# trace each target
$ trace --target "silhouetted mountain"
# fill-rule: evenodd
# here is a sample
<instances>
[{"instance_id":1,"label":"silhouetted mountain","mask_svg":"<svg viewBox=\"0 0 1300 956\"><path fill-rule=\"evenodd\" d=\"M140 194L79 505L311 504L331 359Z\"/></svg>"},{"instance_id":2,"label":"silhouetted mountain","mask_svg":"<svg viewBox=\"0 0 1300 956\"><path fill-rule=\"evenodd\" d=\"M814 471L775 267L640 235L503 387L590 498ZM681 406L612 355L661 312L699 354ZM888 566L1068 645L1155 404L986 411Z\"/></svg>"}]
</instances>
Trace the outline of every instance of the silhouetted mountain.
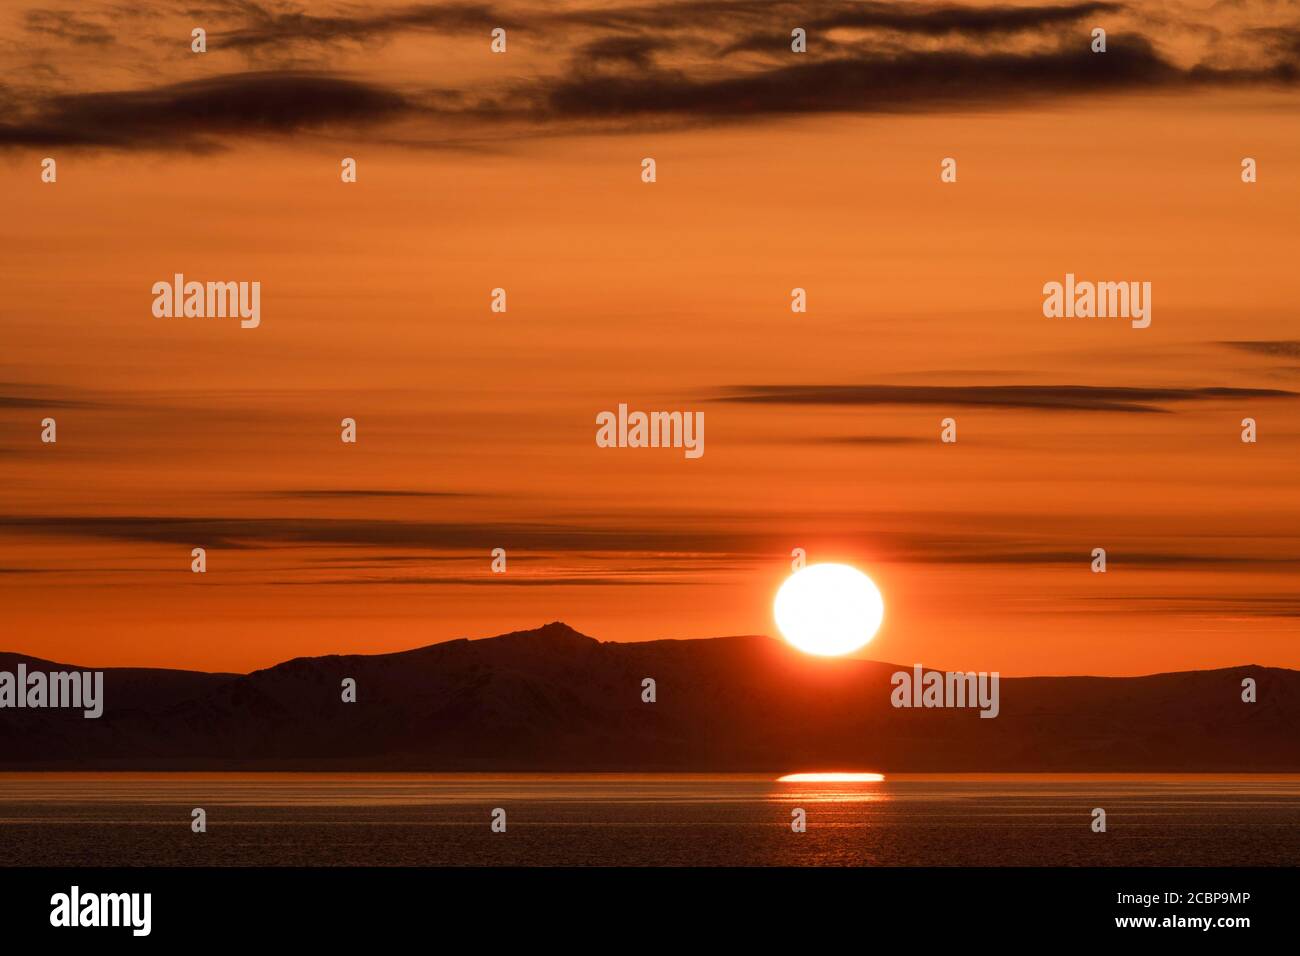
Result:
<instances>
[{"instance_id":1,"label":"silhouetted mountain","mask_svg":"<svg viewBox=\"0 0 1300 956\"><path fill-rule=\"evenodd\" d=\"M891 674L911 666L806 656L771 638L752 636L640 643L597 642L558 622L538 629L479 640L456 640L401 653L300 658L245 675L126 668L105 670L104 715L84 720L80 711L0 709L0 769L571 770L701 771L855 769L890 771L1300 771L1300 671L1253 666L1128 678L1010 678L1000 681L1000 716L983 720L976 709L891 707ZM0 653L0 670L80 670L20 655ZM1242 678L1257 680L1258 703L1241 701ZM358 702L341 702L343 678L356 679ZM642 702L642 679L655 679L657 702Z\"/></svg>"}]
</instances>

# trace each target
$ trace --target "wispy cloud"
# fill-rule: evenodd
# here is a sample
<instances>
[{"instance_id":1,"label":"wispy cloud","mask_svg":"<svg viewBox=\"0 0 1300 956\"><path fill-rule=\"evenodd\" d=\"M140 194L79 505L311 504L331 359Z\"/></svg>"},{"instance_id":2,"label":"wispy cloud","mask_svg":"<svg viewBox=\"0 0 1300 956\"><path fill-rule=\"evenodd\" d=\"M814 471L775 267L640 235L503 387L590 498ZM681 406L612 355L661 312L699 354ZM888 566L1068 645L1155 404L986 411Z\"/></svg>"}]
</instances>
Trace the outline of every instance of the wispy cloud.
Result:
<instances>
[{"instance_id":1,"label":"wispy cloud","mask_svg":"<svg viewBox=\"0 0 1300 956\"><path fill-rule=\"evenodd\" d=\"M399 7L384 11L353 16L315 14L303 9L277 13L253 3L241 3L239 7L249 14L249 22L239 28L214 34L213 45L221 48L244 49L273 45L358 41L412 31L466 32L479 31L484 33L495 26L514 27L520 21L509 14L500 13L490 6L477 4L428 4Z\"/></svg>"},{"instance_id":2,"label":"wispy cloud","mask_svg":"<svg viewBox=\"0 0 1300 956\"><path fill-rule=\"evenodd\" d=\"M400 498L454 498L481 497L480 493L448 491L407 490L395 489L349 489L298 489L276 490L261 493L263 497L272 498L310 500Z\"/></svg>"},{"instance_id":3,"label":"wispy cloud","mask_svg":"<svg viewBox=\"0 0 1300 956\"><path fill-rule=\"evenodd\" d=\"M1300 340L1239 340L1237 341L1223 341L1217 344L1238 350L1275 358L1300 358Z\"/></svg>"},{"instance_id":4,"label":"wispy cloud","mask_svg":"<svg viewBox=\"0 0 1300 956\"><path fill-rule=\"evenodd\" d=\"M695 515L664 515L654 522L604 521L577 522L431 521L296 517L253 518L138 515L0 515L0 534L44 538L76 538L236 550L356 548L357 567L385 567L404 558L392 552L473 554L478 561L493 547L502 546L514 553L619 557L654 554L657 569L663 571L670 556L693 562L736 560L770 562L774 556L787 554L790 533L817 528L820 541L840 540L850 547L869 540L875 559L895 562L951 565L1076 566L1088 556L1059 515L1015 515L1016 526L1043 529L1033 533L1010 528L1007 515L982 514L966 516L957 527L919 531L906 528L929 520L920 515L790 513L765 514L762 527L739 526L718 516L706 521ZM1296 535L1240 532L1232 546L1165 534L1144 534L1125 518L1125 530L1112 537L1111 561L1136 568L1286 569L1300 566ZM391 567L380 578L410 577L391 573Z\"/></svg>"},{"instance_id":5,"label":"wispy cloud","mask_svg":"<svg viewBox=\"0 0 1300 956\"><path fill-rule=\"evenodd\" d=\"M1026 409L1049 411L1088 411L1134 413L1160 413L1169 411L1163 405L1172 403L1255 398L1293 398L1300 393L1275 389L1217 387L1195 388L1171 388L1059 385L993 385L971 386L897 385L815 385L769 386L735 386L714 399L725 402L759 404L850 406L888 405L965 406Z\"/></svg>"},{"instance_id":6,"label":"wispy cloud","mask_svg":"<svg viewBox=\"0 0 1300 956\"><path fill-rule=\"evenodd\" d=\"M851 435L847 436L820 436L808 439L808 442L818 444L832 444L878 446L894 446L928 444L932 443L932 439L925 439L915 436L871 435Z\"/></svg>"},{"instance_id":7,"label":"wispy cloud","mask_svg":"<svg viewBox=\"0 0 1300 956\"><path fill-rule=\"evenodd\" d=\"M24 28L29 33L65 40L77 45L100 46L109 46L116 42L112 33L106 26L81 17L72 12L46 9L35 9L26 12L24 16Z\"/></svg>"},{"instance_id":8,"label":"wispy cloud","mask_svg":"<svg viewBox=\"0 0 1300 956\"><path fill-rule=\"evenodd\" d=\"M54 399L24 394L6 394L0 393L0 408L28 409L84 408L95 407L96 403L78 400L62 399Z\"/></svg>"},{"instance_id":9,"label":"wispy cloud","mask_svg":"<svg viewBox=\"0 0 1300 956\"><path fill-rule=\"evenodd\" d=\"M403 95L375 85L329 74L298 72L258 72L223 76L142 90L59 95L37 105L34 114L22 121L0 124L0 146L72 145L129 148L180 148L200 151L221 148L226 135L282 133L307 128L320 128L334 124L365 125L406 114L415 109Z\"/></svg>"}]
</instances>

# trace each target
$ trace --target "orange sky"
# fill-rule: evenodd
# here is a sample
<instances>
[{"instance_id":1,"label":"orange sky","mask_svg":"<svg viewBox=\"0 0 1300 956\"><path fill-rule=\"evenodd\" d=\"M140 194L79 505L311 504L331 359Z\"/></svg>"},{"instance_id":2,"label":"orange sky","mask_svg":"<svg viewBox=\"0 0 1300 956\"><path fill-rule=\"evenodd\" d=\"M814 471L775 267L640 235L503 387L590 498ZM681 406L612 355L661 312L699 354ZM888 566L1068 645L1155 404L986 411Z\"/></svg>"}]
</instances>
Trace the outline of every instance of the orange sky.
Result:
<instances>
[{"instance_id":1,"label":"orange sky","mask_svg":"<svg viewBox=\"0 0 1300 956\"><path fill-rule=\"evenodd\" d=\"M1044 30L883 27L813 31L807 55L898 71L907 56L927 57L893 101L874 80L860 109L764 109L765 86L735 98L730 84L785 68L782 33L832 6L726 4L725 12L603 4L609 24L585 6L500 8L466 25L428 22L405 7L325 7L289 21L293 6L212 5L208 54L189 53L189 19L118 18L108 6L80 3L52 22L25 3L0 2L0 288L0 648L88 665L146 664L244 671L298 655L391 650L563 621L604 640L772 633L771 600L795 548L862 567L885 593L886 620L867 657L1013 674L1124 674L1253 663L1298 667L1300 338L1295 331L1300 144L1296 90L1263 74L1289 27L1270 5L1188 9L1176 28L1095 11ZM1064 276L1153 283L1153 324L1043 318L1041 287ZM706 452L596 448L594 415L618 407L706 412ZM262 282L262 324L152 316L153 282L186 277ZM1136 80L1101 89L1034 56L1083 44L1098 17L1155 44ZM262 99L284 77L342 77L367 89L325 88L326 107ZM986 80L997 52L1031 58L1030 96ZM958 93L913 100L956 56L977 65ZM866 402L825 403L816 386L923 386ZM709 52L773 20L777 52ZM1035 386L1044 408L983 401L979 386ZM614 35L657 52L607 62L587 51ZM487 51L492 17L512 26L506 55ZM377 91L399 91L404 107L375 121ZM208 547L208 574L189 573L193 546ZM359 182L339 182L340 157L358 159ZM943 156L958 158L958 183L939 183ZM960 441L940 444L939 421L956 417ZM358 444L339 442L341 418L358 420ZM1243 156L1259 160L1259 183L1240 182ZM1108 574L1089 572L1092 548L1108 549ZM493 287L508 290L508 314L488 311ZM1244 416L1258 419L1259 443L1238 440ZM44 416L58 419L58 444L39 442ZM808 289L809 313L790 313L794 286ZM43 156L58 159L57 184L39 181ZM508 574L489 573L494 547L508 550ZM658 182L640 182L642 157L657 159ZM619 107L594 110L604 88L619 91ZM801 402L766 391L803 386Z\"/></svg>"}]
</instances>

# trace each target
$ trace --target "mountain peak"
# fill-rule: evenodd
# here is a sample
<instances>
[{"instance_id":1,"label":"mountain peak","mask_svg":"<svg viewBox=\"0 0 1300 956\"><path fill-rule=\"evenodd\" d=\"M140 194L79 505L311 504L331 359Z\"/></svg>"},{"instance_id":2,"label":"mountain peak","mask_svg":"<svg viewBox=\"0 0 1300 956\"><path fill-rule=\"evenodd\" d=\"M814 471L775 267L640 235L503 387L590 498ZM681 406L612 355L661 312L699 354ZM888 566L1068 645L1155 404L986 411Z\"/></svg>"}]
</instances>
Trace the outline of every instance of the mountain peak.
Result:
<instances>
[{"instance_id":1,"label":"mountain peak","mask_svg":"<svg viewBox=\"0 0 1300 956\"><path fill-rule=\"evenodd\" d=\"M494 639L506 638L557 641L570 641L577 639L584 641L595 641L596 639L578 631L563 621L553 621L536 628L503 634Z\"/></svg>"}]
</instances>

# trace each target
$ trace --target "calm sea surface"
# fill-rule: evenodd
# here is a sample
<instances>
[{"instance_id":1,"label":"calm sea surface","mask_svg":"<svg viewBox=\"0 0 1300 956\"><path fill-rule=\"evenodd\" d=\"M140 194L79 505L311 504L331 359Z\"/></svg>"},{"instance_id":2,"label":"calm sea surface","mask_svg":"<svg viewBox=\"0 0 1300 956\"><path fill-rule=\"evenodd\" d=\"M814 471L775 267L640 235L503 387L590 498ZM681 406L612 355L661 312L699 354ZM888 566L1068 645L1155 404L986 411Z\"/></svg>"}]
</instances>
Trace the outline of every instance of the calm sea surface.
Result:
<instances>
[{"instance_id":1,"label":"calm sea surface","mask_svg":"<svg viewBox=\"0 0 1300 956\"><path fill-rule=\"evenodd\" d=\"M5 865L1263 865L1294 865L1300 861L1300 775L897 775L869 783L781 783L772 775L116 774L0 774L0 860ZM191 833L191 811L198 806L207 811L207 833ZM495 807L506 810L507 832L492 833L489 824ZM1107 833L1091 832L1092 811L1099 806L1107 813ZM791 832L792 809L807 811L807 832Z\"/></svg>"}]
</instances>

